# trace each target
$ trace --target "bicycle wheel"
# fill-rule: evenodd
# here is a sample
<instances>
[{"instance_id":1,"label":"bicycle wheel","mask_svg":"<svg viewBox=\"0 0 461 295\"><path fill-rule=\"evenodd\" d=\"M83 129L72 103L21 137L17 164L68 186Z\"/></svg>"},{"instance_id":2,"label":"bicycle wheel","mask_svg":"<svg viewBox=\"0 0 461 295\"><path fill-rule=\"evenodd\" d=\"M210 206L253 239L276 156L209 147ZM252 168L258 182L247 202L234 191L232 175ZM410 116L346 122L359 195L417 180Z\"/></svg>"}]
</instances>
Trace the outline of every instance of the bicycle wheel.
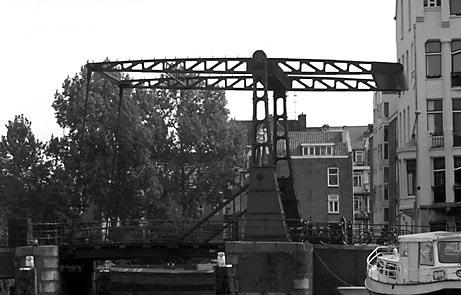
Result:
<instances>
[{"instance_id":1,"label":"bicycle wheel","mask_svg":"<svg viewBox=\"0 0 461 295\"><path fill-rule=\"evenodd\" d=\"M398 240L398 239L396 235L397 234L395 234L391 232L390 231L387 235L387 245L396 245Z\"/></svg>"},{"instance_id":2,"label":"bicycle wheel","mask_svg":"<svg viewBox=\"0 0 461 295\"><path fill-rule=\"evenodd\" d=\"M368 231L363 231L360 235L360 243L364 245L367 245L371 243L373 238L373 236L371 232L367 230Z\"/></svg>"},{"instance_id":3,"label":"bicycle wheel","mask_svg":"<svg viewBox=\"0 0 461 295\"><path fill-rule=\"evenodd\" d=\"M340 238L339 241L340 239L340 244L346 245L347 243L346 239L346 235L344 231L342 231L338 234L340 234Z\"/></svg>"},{"instance_id":4,"label":"bicycle wheel","mask_svg":"<svg viewBox=\"0 0 461 295\"><path fill-rule=\"evenodd\" d=\"M320 243L326 245L331 243L330 234L329 235L329 230L325 229L321 229L318 234L318 236Z\"/></svg>"}]
</instances>

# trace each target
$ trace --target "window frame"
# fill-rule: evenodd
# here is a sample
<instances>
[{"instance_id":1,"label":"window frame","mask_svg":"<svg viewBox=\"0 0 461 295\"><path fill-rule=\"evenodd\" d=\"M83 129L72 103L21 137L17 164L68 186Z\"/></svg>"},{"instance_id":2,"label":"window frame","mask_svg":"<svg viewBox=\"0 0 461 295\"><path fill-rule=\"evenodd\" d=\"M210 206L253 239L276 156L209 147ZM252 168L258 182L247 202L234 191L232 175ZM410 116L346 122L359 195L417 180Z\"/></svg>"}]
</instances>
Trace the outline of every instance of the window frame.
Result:
<instances>
[{"instance_id":1,"label":"window frame","mask_svg":"<svg viewBox=\"0 0 461 295\"><path fill-rule=\"evenodd\" d=\"M412 196L416 195L416 169L412 169L408 169L413 165L416 167L416 160L414 159L407 159L406 162L406 166L407 186L407 196ZM409 163L411 160L411 164Z\"/></svg>"},{"instance_id":2,"label":"window frame","mask_svg":"<svg viewBox=\"0 0 461 295\"><path fill-rule=\"evenodd\" d=\"M362 187L362 177L363 173L358 171L354 171L356 172L353 172L353 187ZM356 181L354 180L358 179L358 185L356 185Z\"/></svg>"},{"instance_id":3,"label":"window frame","mask_svg":"<svg viewBox=\"0 0 461 295\"><path fill-rule=\"evenodd\" d=\"M439 192L443 193L443 202L446 202L446 188L445 190L446 182L446 162L445 157L434 157L436 158L432 158L432 170L433 186L433 193L434 203L438 203L442 202L438 199L441 197L436 198L437 193ZM443 160L443 168L436 168L436 161L438 161L439 160ZM442 183L438 184L439 180L443 180ZM434 190L435 189L437 189L437 191Z\"/></svg>"},{"instance_id":4,"label":"window frame","mask_svg":"<svg viewBox=\"0 0 461 295\"><path fill-rule=\"evenodd\" d=\"M354 153L354 159L355 163L359 164L363 164L364 162L364 151L360 150L356 150ZM358 161L358 155L360 155L361 159L361 161Z\"/></svg>"},{"instance_id":5,"label":"window frame","mask_svg":"<svg viewBox=\"0 0 461 295\"><path fill-rule=\"evenodd\" d=\"M457 108L455 108L455 101L460 101L459 105L461 106L461 98L458 97L454 98L456 97L452 98L452 120L453 140L453 145L454 147L461 146L461 126L458 126L458 128L456 128L455 123L455 116L461 116L461 107ZM461 121L461 117L460 120L458 121Z\"/></svg>"},{"instance_id":6,"label":"window frame","mask_svg":"<svg viewBox=\"0 0 461 295\"><path fill-rule=\"evenodd\" d=\"M441 5L441 0L424 0L423 4L425 8L426 7L440 7Z\"/></svg>"},{"instance_id":7,"label":"window frame","mask_svg":"<svg viewBox=\"0 0 461 295\"><path fill-rule=\"evenodd\" d=\"M442 69L442 59L441 48L441 44L440 40L427 40L425 44L425 51L426 71L426 78L439 78L441 77ZM438 56L439 72L436 74L430 74L428 58L434 56ZM439 47L439 51L429 51L428 48L428 44L430 44L431 43L438 43Z\"/></svg>"},{"instance_id":8,"label":"window frame","mask_svg":"<svg viewBox=\"0 0 461 295\"><path fill-rule=\"evenodd\" d=\"M327 170L327 181L328 187L339 187L339 168L337 167L328 167ZM335 175L336 177L336 184L331 184L330 181L330 176L334 177ZM335 169L336 171L336 173L330 173L330 169Z\"/></svg>"},{"instance_id":9,"label":"window frame","mask_svg":"<svg viewBox=\"0 0 461 295\"><path fill-rule=\"evenodd\" d=\"M339 195L337 194L329 194L328 197L327 210L328 208L328 214L338 214L340 213L339 202ZM336 203L336 207L335 205Z\"/></svg>"},{"instance_id":10,"label":"window frame","mask_svg":"<svg viewBox=\"0 0 461 295\"><path fill-rule=\"evenodd\" d=\"M461 15L461 0L449 0L450 10L450 15L454 15L459 16ZM455 2L453 1L458 1L458 3L459 7L455 7L459 9L459 11L456 11L452 2Z\"/></svg>"},{"instance_id":11,"label":"window frame","mask_svg":"<svg viewBox=\"0 0 461 295\"><path fill-rule=\"evenodd\" d=\"M457 71L455 71L454 67L455 65L454 60L454 56L456 55L460 55L461 58L461 55L461 39L453 39L451 42L451 64L452 68L451 69L452 73L461 73L461 59L460 60L459 70ZM459 48L455 50L453 48L453 44L455 43L459 43Z\"/></svg>"},{"instance_id":12,"label":"window frame","mask_svg":"<svg viewBox=\"0 0 461 295\"><path fill-rule=\"evenodd\" d=\"M418 245L418 264L421 265L430 266L434 266L434 254L433 243L431 242L419 242ZM422 258L422 244L423 244L426 246L430 245L428 246L430 247L424 247L430 249L429 257L427 259L429 260L423 262L421 258Z\"/></svg>"},{"instance_id":13,"label":"window frame","mask_svg":"<svg viewBox=\"0 0 461 295\"><path fill-rule=\"evenodd\" d=\"M439 135L443 134L443 100L439 98L435 99L426 99L427 119L427 129L430 133L431 134ZM436 130L436 122L437 122L436 118L437 116L441 116L440 121L441 123L440 130ZM435 107L435 102L441 103L440 104L440 109ZM432 120L432 124L434 128L430 129L430 118L434 118ZM434 107L430 108L430 107L430 103L432 103Z\"/></svg>"},{"instance_id":14,"label":"window frame","mask_svg":"<svg viewBox=\"0 0 461 295\"><path fill-rule=\"evenodd\" d=\"M325 145L307 145L305 144L301 146L301 151L303 156L333 156L334 154L334 150L333 145L323 144ZM323 155L322 153L323 150Z\"/></svg>"}]
</instances>

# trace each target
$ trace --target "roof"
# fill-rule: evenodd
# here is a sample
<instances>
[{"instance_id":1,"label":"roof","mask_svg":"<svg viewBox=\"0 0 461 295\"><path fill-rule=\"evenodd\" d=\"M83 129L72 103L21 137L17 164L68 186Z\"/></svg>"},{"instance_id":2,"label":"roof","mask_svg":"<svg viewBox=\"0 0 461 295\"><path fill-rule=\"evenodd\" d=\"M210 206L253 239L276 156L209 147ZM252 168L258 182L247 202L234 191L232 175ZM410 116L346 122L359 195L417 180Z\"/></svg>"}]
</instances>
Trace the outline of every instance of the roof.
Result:
<instances>
[{"instance_id":1,"label":"roof","mask_svg":"<svg viewBox=\"0 0 461 295\"><path fill-rule=\"evenodd\" d=\"M292 131L288 133L289 139L289 147L292 155L301 155L301 146L307 144L333 144L334 148L334 155L347 155L348 153L347 144L343 140L343 136L342 131L337 131L321 130L318 128L308 128L304 131ZM279 148L283 148L279 143Z\"/></svg>"},{"instance_id":2,"label":"roof","mask_svg":"<svg viewBox=\"0 0 461 295\"><path fill-rule=\"evenodd\" d=\"M292 143L296 143L297 146L303 143L342 143L342 131L334 131L320 130L308 128L306 131L293 131L289 132L289 136Z\"/></svg>"},{"instance_id":3,"label":"roof","mask_svg":"<svg viewBox=\"0 0 461 295\"><path fill-rule=\"evenodd\" d=\"M349 131L349 134L351 142L351 146L353 150L361 149L365 149L365 142L366 138L370 135L369 128L369 126L345 126L345 129Z\"/></svg>"},{"instance_id":4,"label":"roof","mask_svg":"<svg viewBox=\"0 0 461 295\"><path fill-rule=\"evenodd\" d=\"M461 232L451 232L441 231L438 231L434 232L430 232L414 234L405 235L399 236L399 242L418 242L429 241L431 242L435 240L439 240L452 239L461 240Z\"/></svg>"}]
</instances>

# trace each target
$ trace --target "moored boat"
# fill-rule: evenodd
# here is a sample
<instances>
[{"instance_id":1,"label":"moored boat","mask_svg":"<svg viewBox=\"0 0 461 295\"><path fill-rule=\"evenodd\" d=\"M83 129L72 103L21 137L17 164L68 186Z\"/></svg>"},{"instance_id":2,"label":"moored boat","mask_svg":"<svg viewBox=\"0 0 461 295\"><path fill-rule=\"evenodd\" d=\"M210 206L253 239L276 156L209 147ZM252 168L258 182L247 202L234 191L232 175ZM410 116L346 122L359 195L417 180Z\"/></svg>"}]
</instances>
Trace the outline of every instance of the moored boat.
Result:
<instances>
[{"instance_id":1,"label":"moored boat","mask_svg":"<svg viewBox=\"0 0 461 295\"><path fill-rule=\"evenodd\" d=\"M375 295L387 294L398 295L435 294L461 294L461 233L441 232L429 232L424 233L399 236L398 245L384 246L377 247L367 258L367 276L365 282L365 286L369 293Z\"/></svg>"}]
</instances>

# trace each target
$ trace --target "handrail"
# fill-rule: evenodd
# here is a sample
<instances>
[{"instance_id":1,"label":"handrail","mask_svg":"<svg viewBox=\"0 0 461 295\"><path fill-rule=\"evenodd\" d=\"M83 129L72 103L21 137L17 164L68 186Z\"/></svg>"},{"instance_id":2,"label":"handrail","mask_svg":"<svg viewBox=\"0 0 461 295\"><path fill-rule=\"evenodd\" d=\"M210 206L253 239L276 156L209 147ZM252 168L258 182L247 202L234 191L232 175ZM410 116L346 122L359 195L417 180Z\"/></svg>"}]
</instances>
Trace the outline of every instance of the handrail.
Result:
<instances>
[{"instance_id":1,"label":"handrail","mask_svg":"<svg viewBox=\"0 0 461 295\"><path fill-rule=\"evenodd\" d=\"M378 246L380 247L376 247L367 257L367 269L369 265L370 266L371 266L371 262L375 259L382 255L387 253L390 254L389 248L390 249L395 249L395 247L393 246ZM378 251L383 249L384 249L388 250L386 252L382 251Z\"/></svg>"},{"instance_id":2,"label":"handrail","mask_svg":"<svg viewBox=\"0 0 461 295\"><path fill-rule=\"evenodd\" d=\"M206 222L218 212L223 209L226 205L230 203L235 199L246 191L249 187L249 185L247 184L234 193L231 198L230 198L216 207L215 210L212 211L198 222L190 229L185 233L178 238L176 242L179 242L183 240L198 228Z\"/></svg>"}]
</instances>

